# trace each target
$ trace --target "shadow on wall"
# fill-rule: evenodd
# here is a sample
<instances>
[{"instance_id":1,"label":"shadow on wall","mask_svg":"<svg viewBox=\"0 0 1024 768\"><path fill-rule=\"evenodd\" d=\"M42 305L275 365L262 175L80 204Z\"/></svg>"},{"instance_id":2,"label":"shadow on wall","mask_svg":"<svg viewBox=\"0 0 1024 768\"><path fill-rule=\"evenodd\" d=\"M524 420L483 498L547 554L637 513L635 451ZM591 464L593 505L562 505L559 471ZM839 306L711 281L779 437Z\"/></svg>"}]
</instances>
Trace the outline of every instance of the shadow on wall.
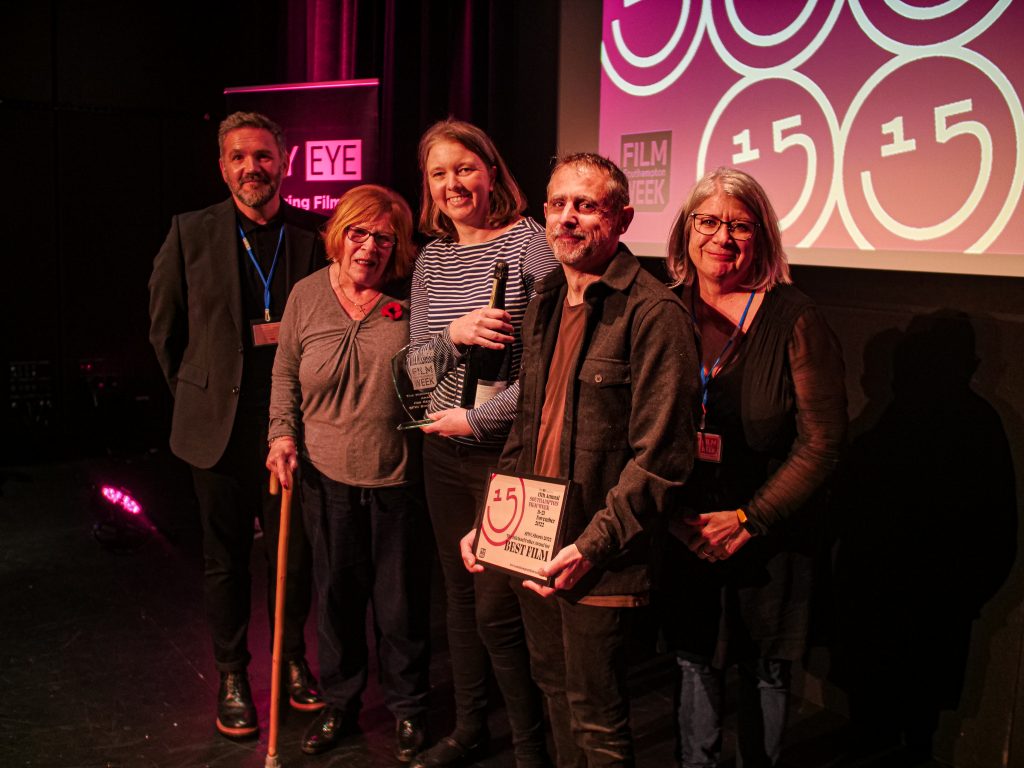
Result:
<instances>
[{"instance_id":1,"label":"shadow on wall","mask_svg":"<svg viewBox=\"0 0 1024 768\"><path fill-rule=\"evenodd\" d=\"M848 693L854 744L868 752L903 745L914 754L931 755L940 712L959 707L974 633L972 657L989 654L993 627L981 631L974 621L1007 580L1017 553L1017 518L1014 470L1006 432L997 411L969 386L979 362L973 326L965 314L941 311L913 318L905 332L886 330L866 345L863 385L869 401L850 428L854 439L837 479L834 497L837 540L835 572L837 635L833 651L833 680ZM1003 610L995 625L1003 624L1012 605L1000 600Z\"/></svg>"}]
</instances>

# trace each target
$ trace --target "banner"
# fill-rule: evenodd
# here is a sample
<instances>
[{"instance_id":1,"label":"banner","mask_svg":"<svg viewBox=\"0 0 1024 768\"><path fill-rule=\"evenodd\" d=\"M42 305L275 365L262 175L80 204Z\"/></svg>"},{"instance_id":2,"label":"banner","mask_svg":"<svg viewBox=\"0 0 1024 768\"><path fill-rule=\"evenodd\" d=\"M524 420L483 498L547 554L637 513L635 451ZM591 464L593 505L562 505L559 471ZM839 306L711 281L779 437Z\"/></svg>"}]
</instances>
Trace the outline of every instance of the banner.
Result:
<instances>
[{"instance_id":1,"label":"banner","mask_svg":"<svg viewBox=\"0 0 1024 768\"><path fill-rule=\"evenodd\" d=\"M290 171L282 185L282 198L293 206L325 215L331 214L341 195L351 187L365 183L379 183L378 97L379 81L375 79L261 86L224 89L228 113L241 110L261 112L283 127L290 154Z\"/></svg>"}]
</instances>

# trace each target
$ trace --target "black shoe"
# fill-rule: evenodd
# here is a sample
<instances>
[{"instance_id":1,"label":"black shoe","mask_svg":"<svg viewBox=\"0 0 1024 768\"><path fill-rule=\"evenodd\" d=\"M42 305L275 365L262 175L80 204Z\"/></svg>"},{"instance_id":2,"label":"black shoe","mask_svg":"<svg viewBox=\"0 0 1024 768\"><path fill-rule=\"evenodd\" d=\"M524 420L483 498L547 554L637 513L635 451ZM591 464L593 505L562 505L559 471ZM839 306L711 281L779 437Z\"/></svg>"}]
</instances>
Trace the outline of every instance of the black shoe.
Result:
<instances>
[{"instance_id":1,"label":"black shoe","mask_svg":"<svg viewBox=\"0 0 1024 768\"><path fill-rule=\"evenodd\" d=\"M292 708L303 711L315 711L323 709L325 704L317 682L310 669L305 659L286 661L287 688L289 695L289 702Z\"/></svg>"},{"instance_id":2,"label":"black shoe","mask_svg":"<svg viewBox=\"0 0 1024 768\"><path fill-rule=\"evenodd\" d=\"M242 739L253 737L258 732L258 721L246 672L221 672L216 725L218 731L229 738Z\"/></svg>"},{"instance_id":3,"label":"black shoe","mask_svg":"<svg viewBox=\"0 0 1024 768\"><path fill-rule=\"evenodd\" d=\"M307 730L301 745L302 752L308 754L319 754L329 750L338 745L345 737L358 734L357 715L335 707L326 707L317 717Z\"/></svg>"},{"instance_id":4,"label":"black shoe","mask_svg":"<svg viewBox=\"0 0 1024 768\"><path fill-rule=\"evenodd\" d=\"M421 718L410 718L401 720L396 723L396 742L394 754L399 762L406 763L411 762L422 748L425 741L425 731Z\"/></svg>"},{"instance_id":5,"label":"black shoe","mask_svg":"<svg viewBox=\"0 0 1024 768\"><path fill-rule=\"evenodd\" d=\"M471 744L462 744L451 736L445 736L430 748L418 754L412 764L411 768L439 768L443 766L452 767L465 765L480 756L486 749L487 737L481 737Z\"/></svg>"}]
</instances>

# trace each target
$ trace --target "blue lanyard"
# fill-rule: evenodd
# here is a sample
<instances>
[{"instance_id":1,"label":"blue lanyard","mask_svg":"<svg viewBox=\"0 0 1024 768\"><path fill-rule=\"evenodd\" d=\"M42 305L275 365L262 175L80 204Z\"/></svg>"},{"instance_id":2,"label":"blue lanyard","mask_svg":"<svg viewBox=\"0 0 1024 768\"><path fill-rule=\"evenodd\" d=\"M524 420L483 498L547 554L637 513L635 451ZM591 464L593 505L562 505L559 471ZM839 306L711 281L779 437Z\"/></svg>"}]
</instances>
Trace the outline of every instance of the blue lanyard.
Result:
<instances>
[{"instance_id":1,"label":"blue lanyard","mask_svg":"<svg viewBox=\"0 0 1024 768\"><path fill-rule=\"evenodd\" d=\"M720 362L734 343L743 328L746 318L756 292L752 291L742 313L738 324L715 360L709 368L702 366L700 371L702 415L700 428L704 430L708 399L708 386L711 380L717 375Z\"/></svg>"},{"instance_id":2,"label":"blue lanyard","mask_svg":"<svg viewBox=\"0 0 1024 768\"><path fill-rule=\"evenodd\" d=\"M264 316L266 322L271 320L270 306L271 296L270 286L273 278L283 240L284 227L282 223L279 233L279 237L268 276L264 276L263 272L255 256L252 248L240 224L238 230L240 234L242 243L258 275L264 286L264 305L265 309Z\"/></svg>"}]
</instances>

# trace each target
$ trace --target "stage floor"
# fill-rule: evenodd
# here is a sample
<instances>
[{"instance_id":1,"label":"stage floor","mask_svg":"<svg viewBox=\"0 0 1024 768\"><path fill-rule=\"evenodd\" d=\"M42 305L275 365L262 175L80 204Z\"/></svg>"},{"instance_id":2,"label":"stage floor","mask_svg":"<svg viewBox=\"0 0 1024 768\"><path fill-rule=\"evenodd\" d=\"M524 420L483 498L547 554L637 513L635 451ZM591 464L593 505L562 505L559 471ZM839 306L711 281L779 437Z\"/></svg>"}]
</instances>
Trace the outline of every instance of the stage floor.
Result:
<instances>
[{"instance_id":1,"label":"stage floor","mask_svg":"<svg viewBox=\"0 0 1024 768\"><path fill-rule=\"evenodd\" d=\"M261 721L260 739L238 744L216 734L213 724L217 677L202 616L198 521L185 468L161 453L129 461L101 460L0 469L0 766L119 768L219 766L254 768L265 764L270 674L262 540L254 547L254 615L249 639L254 659L249 671ZM308 757L298 750L302 734L314 715L283 709L279 749L284 766L378 767L399 765L391 755L394 722L383 705L378 687L371 681L360 720L363 735L322 756ZM675 664L669 657L652 655L631 670L633 722L640 766L676 766L673 703ZM839 766L878 768L908 764L898 752L853 759L838 746L844 719L794 696L783 763L792 768ZM120 550L101 546L94 536L93 482L119 484L138 497L155 529L137 547ZM443 598L435 568L434 589L431 729L435 737L446 734L452 723L451 682L444 630ZM492 755L476 764L482 768L514 768L505 714L498 706L491 712ZM733 766L735 716L729 715L725 737L726 765ZM316 648L312 621L307 630L310 648Z\"/></svg>"}]
</instances>

